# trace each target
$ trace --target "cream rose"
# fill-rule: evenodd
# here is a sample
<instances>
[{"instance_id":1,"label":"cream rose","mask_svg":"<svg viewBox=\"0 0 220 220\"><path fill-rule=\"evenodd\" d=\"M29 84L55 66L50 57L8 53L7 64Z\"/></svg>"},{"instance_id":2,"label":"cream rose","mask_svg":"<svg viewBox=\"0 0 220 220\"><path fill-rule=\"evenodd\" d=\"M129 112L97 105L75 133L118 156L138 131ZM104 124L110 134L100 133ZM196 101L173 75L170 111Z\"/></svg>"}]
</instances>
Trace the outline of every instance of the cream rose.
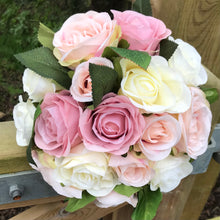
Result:
<instances>
[{"instance_id":1,"label":"cream rose","mask_svg":"<svg viewBox=\"0 0 220 220\"><path fill-rule=\"evenodd\" d=\"M201 57L195 48L189 44L179 39L174 40L171 36L169 39L174 41L174 42L178 44L178 47L170 58L168 62L170 67L181 74L185 82L188 86L198 86L206 83L207 81L207 74L204 68L201 63Z\"/></svg>"},{"instance_id":2,"label":"cream rose","mask_svg":"<svg viewBox=\"0 0 220 220\"><path fill-rule=\"evenodd\" d=\"M34 116L36 108L35 107L29 99L27 102L23 102L22 98L23 97L19 96L19 103L14 107L13 112L13 117L16 129L16 141L19 146L27 146L29 143L32 133L33 124L34 120Z\"/></svg>"},{"instance_id":3,"label":"cream rose","mask_svg":"<svg viewBox=\"0 0 220 220\"><path fill-rule=\"evenodd\" d=\"M106 46L117 46L121 33L120 27L116 23L116 21L112 21L109 15L104 12L100 13L93 11L89 11L86 13L82 13L76 14L68 18L64 23L59 31L55 33L53 41L54 49L54 53L55 57L59 60L60 64L64 66L75 67L79 64L81 60L87 60L95 56L100 56Z\"/></svg>"},{"instance_id":4,"label":"cream rose","mask_svg":"<svg viewBox=\"0 0 220 220\"><path fill-rule=\"evenodd\" d=\"M189 157L185 155L181 156L173 156L169 155L169 156L162 160L154 163L153 167L151 167L155 170L155 174L153 178L150 183L150 187L152 191L156 191L159 187L161 192L168 192L176 188L179 184L181 180L187 176L192 172L193 168L190 162L189 163L190 158Z\"/></svg>"},{"instance_id":5,"label":"cream rose","mask_svg":"<svg viewBox=\"0 0 220 220\"><path fill-rule=\"evenodd\" d=\"M123 78L121 82L121 88L120 93L128 97L135 106L139 108L144 110L149 113L163 113L161 112L177 113L186 111L190 106L191 100L191 96L189 88L185 84L181 77L174 71L169 67L167 61L163 57L157 56L152 56L150 64L146 70L140 67L126 59L122 59L120 62L122 68L123 74Z\"/></svg>"},{"instance_id":6,"label":"cream rose","mask_svg":"<svg viewBox=\"0 0 220 220\"><path fill-rule=\"evenodd\" d=\"M75 187L79 189L86 190L92 195L97 197L98 196L104 196L110 193L118 183L117 176L114 172L112 168L108 167L108 162L109 158L105 153L95 152L90 152L85 149L83 144L80 144L81 152L80 154L74 154L70 156L63 158L56 158L56 163L57 167L56 172L56 180L66 186L71 186Z\"/></svg>"},{"instance_id":7,"label":"cream rose","mask_svg":"<svg viewBox=\"0 0 220 220\"><path fill-rule=\"evenodd\" d=\"M28 69L25 69L22 79L23 85L23 90L28 93L29 97L32 101L33 102L40 102L44 97L46 93L52 93L59 89L62 89L62 87L57 84L50 79L45 78L39 75L33 71L27 68Z\"/></svg>"}]
</instances>

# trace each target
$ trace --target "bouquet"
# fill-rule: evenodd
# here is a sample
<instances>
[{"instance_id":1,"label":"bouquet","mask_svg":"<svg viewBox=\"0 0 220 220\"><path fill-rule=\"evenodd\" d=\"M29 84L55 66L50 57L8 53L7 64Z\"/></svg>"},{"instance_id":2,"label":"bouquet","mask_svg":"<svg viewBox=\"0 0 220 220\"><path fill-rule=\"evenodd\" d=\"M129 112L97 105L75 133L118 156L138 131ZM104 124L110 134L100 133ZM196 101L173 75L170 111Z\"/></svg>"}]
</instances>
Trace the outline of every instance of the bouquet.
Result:
<instances>
[{"instance_id":1,"label":"bouquet","mask_svg":"<svg viewBox=\"0 0 220 220\"><path fill-rule=\"evenodd\" d=\"M201 58L195 48L182 40L171 37L171 32L161 20L135 11L128 10L123 12L112 10L113 20L108 13L91 11L73 15L65 21L59 31L55 33L44 25L40 24L38 38L43 47L15 55L17 59L26 66L22 79L24 91L28 93L28 101L23 101L21 95L13 113L17 130L16 139L19 146L27 146L27 157L32 167L40 172L47 183L51 185L58 194L66 196L69 200L66 210L72 212L94 201L96 205L103 208L127 202L136 207L132 216L133 220L148 220L154 217L162 197L162 192L169 192L176 188L182 179L190 174L193 168L191 162L207 150L212 118L209 103L215 101L218 96L216 89L203 89L199 87L207 82L207 74L201 63Z\"/></svg>"}]
</instances>

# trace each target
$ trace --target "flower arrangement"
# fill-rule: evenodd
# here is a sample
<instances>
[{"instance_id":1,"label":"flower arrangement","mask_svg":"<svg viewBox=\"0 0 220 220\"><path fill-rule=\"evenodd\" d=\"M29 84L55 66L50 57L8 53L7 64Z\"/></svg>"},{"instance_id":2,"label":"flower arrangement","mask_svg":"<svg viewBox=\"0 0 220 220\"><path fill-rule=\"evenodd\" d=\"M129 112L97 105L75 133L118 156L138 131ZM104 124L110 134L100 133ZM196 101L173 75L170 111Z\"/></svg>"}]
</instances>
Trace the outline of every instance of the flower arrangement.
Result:
<instances>
[{"instance_id":1,"label":"flower arrangement","mask_svg":"<svg viewBox=\"0 0 220 220\"><path fill-rule=\"evenodd\" d=\"M16 139L19 146L27 146L27 157L33 168L40 171L45 181L53 187L56 192L69 198L66 210L72 212L94 201L97 206L105 208L127 202L136 207L132 216L133 220L145 220L152 219L162 198L161 192L168 192L176 188L182 179L190 174L193 168L190 162L205 152L207 148L212 118L208 100L212 102L217 98L216 89L206 89L204 93L199 86L205 84L207 80L207 74L201 63L201 57L193 46L179 39L174 40L171 36L171 32L161 20L130 10L123 12L112 10L113 20L108 13L91 11L73 15L66 20L59 31L55 33L44 25L40 24L38 39L43 46L28 52L17 54L16 58L27 67L22 78L24 91L28 93L28 99L25 103L20 96L13 113L17 130ZM152 203L155 209L151 208Z\"/></svg>"}]
</instances>

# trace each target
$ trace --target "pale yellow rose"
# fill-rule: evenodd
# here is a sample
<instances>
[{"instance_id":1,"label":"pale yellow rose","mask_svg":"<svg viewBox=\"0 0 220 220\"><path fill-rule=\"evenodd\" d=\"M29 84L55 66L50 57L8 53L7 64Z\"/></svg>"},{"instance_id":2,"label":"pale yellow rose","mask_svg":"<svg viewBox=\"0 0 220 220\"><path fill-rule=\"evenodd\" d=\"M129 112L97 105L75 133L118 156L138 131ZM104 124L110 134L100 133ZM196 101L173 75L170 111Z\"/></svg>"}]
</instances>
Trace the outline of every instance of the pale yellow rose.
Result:
<instances>
[{"instance_id":1,"label":"pale yellow rose","mask_svg":"<svg viewBox=\"0 0 220 220\"><path fill-rule=\"evenodd\" d=\"M121 89L119 93L128 97L135 106L149 113L163 113L161 112L177 113L184 112L189 109L191 102L191 96L189 88L186 85L180 75L176 74L176 72L169 67L167 61L163 57L157 56L152 56L150 64L147 69L143 69L134 63L126 59L122 59L120 62L122 68L123 74L123 78L121 82Z\"/></svg>"}]
</instances>

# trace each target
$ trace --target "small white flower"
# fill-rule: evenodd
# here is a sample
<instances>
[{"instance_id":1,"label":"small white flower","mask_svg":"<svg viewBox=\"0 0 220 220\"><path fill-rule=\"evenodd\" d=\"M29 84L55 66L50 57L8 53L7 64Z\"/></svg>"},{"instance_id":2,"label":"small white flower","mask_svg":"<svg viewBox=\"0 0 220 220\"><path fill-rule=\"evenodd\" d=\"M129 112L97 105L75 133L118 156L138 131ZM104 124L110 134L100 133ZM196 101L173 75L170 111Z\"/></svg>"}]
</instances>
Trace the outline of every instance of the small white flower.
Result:
<instances>
[{"instance_id":1,"label":"small white flower","mask_svg":"<svg viewBox=\"0 0 220 220\"><path fill-rule=\"evenodd\" d=\"M33 124L34 118L34 114L36 109L35 107L29 99L27 102L23 102L22 98L23 97L19 96L19 102L14 108L13 112L13 116L15 124L16 130L17 128L16 135L16 140L18 145L21 146L27 146L29 143L32 133Z\"/></svg>"},{"instance_id":2,"label":"small white flower","mask_svg":"<svg viewBox=\"0 0 220 220\"><path fill-rule=\"evenodd\" d=\"M206 83L207 81L207 74L204 68L201 63L201 57L195 48L189 44L179 39L174 40L172 37L169 37L169 40L171 40L178 44L177 48L171 57L168 61L170 67L181 74L185 82L188 86L198 86Z\"/></svg>"},{"instance_id":3,"label":"small white flower","mask_svg":"<svg viewBox=\"0 0 220 220\"><path fill-rule=\"evenodd\" d=\"M61 86L60 86L56 84L50 79L45 78L39 75L33 71L27 68L28 69L25 69L22 80L23 84L23 90L28 93L30 99L34 102L39 102L44 98L45 94L51 92L51 93L56 91L57 89L61 89Z\"/></svg>"},{"instance_id":4,"label":"small white flower","mask_svg":"<svg viewBox=\"0 0 220 220\"><path fill-rule=\"evenodd\" d=\"M193 168L190 162L189 161L189 157L185 155L181 156L173 156L169 155L168 157L162 160L157 162L153 165L153 169L155 170L155 174L150 184L150 188L154 191L160 188L161 192L168 192L176 188L179 184L181 180L187 176L192 172Z\"/></svg>"}]
</instances>

